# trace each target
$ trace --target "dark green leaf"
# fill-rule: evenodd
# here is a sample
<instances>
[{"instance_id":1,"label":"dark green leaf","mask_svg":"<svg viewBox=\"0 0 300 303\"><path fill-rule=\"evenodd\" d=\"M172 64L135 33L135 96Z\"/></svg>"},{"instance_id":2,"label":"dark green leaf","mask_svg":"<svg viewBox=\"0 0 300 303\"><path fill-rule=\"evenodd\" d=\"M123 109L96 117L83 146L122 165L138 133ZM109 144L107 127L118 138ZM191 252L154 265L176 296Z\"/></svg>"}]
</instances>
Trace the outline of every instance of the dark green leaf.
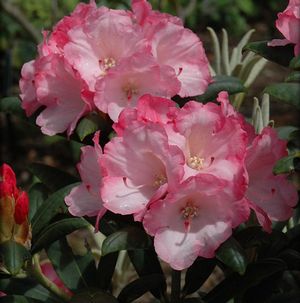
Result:
<instances>
[{"instance_id":1,"label":"dark green leaf","mask_svg":"<svg viewBox=\"0 0 300 303\"><path fill-rule=\"evenodd\" d=\"M23 266L25 261L31 258L31 256L27 249L22 245L14 241L9 240L0 244L0 261L4 266L7 270L7 271L13 275L14 275L18 274L20 270Z\"/></svg>"},{"instance_id":2,"label":"dark green leaf","mask_svg":"<svg viewBox=\"0 0 300 303\"><path fill-rule=\"evenodd\" d=\"M299 129L298 128L293 126L280 126L282 127L277 127L276 130L280 139L288 140L289 139L291 134L295 131Z\"/></svg>"},{"instance_id":3,"label":"dark green leaf","mask_svg":"<svg viewBox=\"0 0 300 303\"><path fill-rule=\"evenodd\" d=\"M154 275L145 276L138 279L132 282L125 287L121 292L118 297L118 301L121 303L129 303L140 297L147 292L157 288L161 288L161 285L165 283L165 281L164 276L157 274L152 274Z\"/></svg>"},{"instance_id":4,"label":"dark green leaf","mask_svg":"<svg viewBox=\"0 0 300 303\"><path fill-rule=\"evenodd\" d=\"M245 88L239 79L235 77L229 76L214 76L213 81L208 87L206 91L203 95L197 96L195 99L198 101L203 102L212 101L216 99L218 95L219 92L223 91L227 91L230 95L242 92L246 91L245 90Z\"/></svg>"},{"instance_id":5,"label":"dark green leaf","mask_svg":"<svg viewBox=\"0 0 300 303\"><path fill-rule=\"evenodd\" d=\"M30 208L29 213L29 217L30 221L31 221L38 209L43 203L46 199L48 195L48 192L46 186L41 183L35 183L30 189L28 193L29 194Z\"/></svg>"},{"instance_id":6,"label":"dark green leaf","mask_svg":"<svg viewBox=\"0 0 300 303\"><path fill-rule=\"evenodd\" d=\"M300 108L300 97L299 99L300 91L300 85L297 83L280 83L276 84L272 84L266 87L263 93L267 93L273 97L288 103L297 107L298 108Z\"/></svg>"},{"instance_id":7,"label":"dark green leaf","mask_svg":"<svg viewBox=\"0 0 300 303\"><path fill-rule=\"evenodd\" d=\"M21 102L19 98L17 97L7 97L0 100L0 111L3 112L15 115L23 119L26 119L25 113L23 109L21 107Z\"/></svg>"},{"instance_id":8,"label":"dark green leaf","mask_svg":"<svg viewBox=\"0 0 300 303\"><path fill-rule=\"evenodd\" d=\"M82 119L78 125L76 129L76 132L81 141L85 139L84 138L91 134L95 133L96 131L100 129L101 125L101 123L100 116L95 114L90 114L90 115Z\"/></svg>"},{"instance_id":9,"label":"dark green leaf","mask_svg":"<svg viewBox=\"0 0 300 303\"><path fill-rule=\"evenodd\" d=\"M68 195L73 187L77 185L77 183L66 186L54 193L50 196L48 198L41 206L37 211L32 220L32 230L33 238L36 239L41 230L49 224L54 217L58 214L67 213L67 208L64 202L64 198Z\"/></svg>"},{"instance_id":10,"label":"dark green leaf","mask_svg":"<svg viewBox=\"0 0 300 303\"><path fill-rule=\"evenodd\" d=\"M141 228L130 226L131 227L126 227L112 234L105 239L102 245L102 254L103 256L110 253L115 252L122 250L128 250L143 249L147 248L151 245L151 241L148 235Z\"/></svg>"},{"instance_id":11,"label":"dark green leaf","mask_svg":"<svg viewBox=\"0 0 300 303\"><path fill-rule=\"evenodd\" d=\"M249 50L255 53L260 55L265 58L269 60L284 66L286 67L289 66L291 60L294 56L294 48L292 44L286 45L287 46L282 46L272 47L267 45L268 41L260 41L258 42L252 42L247 44L244 48L244 50Z\"/></svg>"},{"instance_id":12,"label":"dark green leaf","mask_svg":"<svg viewBox=\"0 0 300 303\"><path fill-rule=\"evenodd\" d=\"M81 218L66 218L53 223L48 226L45 227L40 233L37 239L32 238L34 239L32 241L33 243L31 251L32 253L33 254L48 246L55 241L68 234L69 234L74 231L89 226L89 224L85 219Z\"/></svg>"},{"instance_id":13,"label":"dark green leaf","mask_svg":"<svg viewBox=\"0 0 300 303\"><path fill-rule=\"evenodd\" d=\"M118 303L117 299L111 295L105 292L97 290L93 290L89 289L89 290L82 292L79 293L72 297L72 303Z\"/></svg>"},{"instance_id":14,"label":"dark green leaf","mask_svg":"<svg viewBox=\"0 0 300 303\"><path fill-rule=\"evenodd\" d=\"M97 274L97 287L104 290L109 290L111 287L112 283L112 279L117 261L119 253L115 252L101 257L98 265Z\"/></svg>"},{"instance_id":15,"label":"dark green leaf","mask_svg":"<svg viewBox=\"0 0 300 303\"><path fill-rule=\"evenodd\" d=\"M296 83L298 82L299 84L300 80L300 71L295 71L293 72L289 75L286 77L285 82L296 82Z\"/></svg>"},{"instance_id":16,"label":"dark green leaf","mask_svg":"<svg viewBox=\"0 0 300 303\"><path fill-rule=\"evenodd\" d=\"M209 259L197 258L193 264L188 269L185 276L185 284L182 291L184 295L185 296L192 293L196 291L200 288L210 275L215 267L216 265L216 260L214 259Z\"/></svg>"},{"instance_id":17,"label":"dark green leaf","mask_svg":"<svg viewBox=\"0 0 300 303\"><path fill-rule=\"evenodd\" d=\"M147 276L153 274L158 274L163 275L163 271L162 269L156 253L153 246L149 248L144 250L132 250L127 252L132 263L137 273L140 277ZM167 286L165 280L165 282L161 284L161 288L156 290L152 290L151 292L155 297L159 299L160 298L162 293L166 291Z\"/></svg>"},{"instance_id":18,"label":"dark green leaf","mask_svg":"<svg viewBox=\"0 0 300 303\"><path fill-rule=\"evenodd\" d=\"M298 56L293 58L290 62L290 63L289 67L294 70L299 70L300 68L300 55Z\"/></svg>"},{"instance_id":19,"label":"dark green leaf","mask_svg":"<svg viewBox=\"0 0 300 303\"><path fill-rule=\"evenodd\" d=\"M300 270L300 252L297 251L293 249L289 249L289 248L280 253L278 257L284 261L287 265L289 270Z\"/></svg>"},{"instance_id":20,"label":"dark green leaf","mask_svg":"<svg viewBox=\"0 0 300 303\"><path fill-rule=\"evenodd\" d=\"M89 250L84 256L78 255L74 255L65 238L55 242L49 246L46 250L48 256L57 273L64 283L70 290L75 291L86 288L91 287L95 287L98 282L96 278L96 268L94 259L91 252Z\"/></svg>"},{"instance_id":21,"label":"dark green leaf","mask_svg":"<svg viewBox=\"0 0 300 303\"><path fill-rule=\"evenodd\" d=\"M0 289L4 291L7 295L24 295L26 292L26 297L35 299L40 300L45 303L61 303L65 301L63 301L55 295L39 284L34 280L30 278L23 278L25 279L17 278L13 278L9 279L0 279Z\"/></svg>"},{"instance_id":22,"label":"dark green leaf","mask_svg":"<svg viewBox=\"0 0 300 303\"><path fill-rule=\"evenodd\" d=\"M33 174L39 178L41 182L45 184L50 190L55 191L65 186L79 181L79 179L73 176L58 169L44 164L38 163L34 163L30 165L29 169Z\"/></svg>"},{"instance_id":23,"label":"dark green leaf","mask_svg":"<svg viewBox=\"0 0 300 303\"><path fill-rule=\"evenodd\" d=\"M294 290L288 293L286 293L274 295L265 303L300 303L300 291L298 290Z\"/></svg>"},{"instance_id":24,"label":"dark green leaf","mask_svg":"<svg viewBox=\"0 0 300 303\"><path fill-rule=\"evenodd\" d=\"M273 173L276 175L280 174L284 174L289 173L295 170L295 158L300 158L300 152L297 152L283 158L278 161L273 169Z\"/></svg>"},{"instance_id":25,"label":"dark green leaf","mask_svg":"<svg viewBox=\"0 0 300 303\"><path fill-rule=\"evenodd\" d=\"M12 296L7 296L0 298L0 302L3 303L35 303L44 302L39 300L38 300L31 298L30 298L23 296L18 295L14 295Z\"/></svg>"},{"instance_id":26,"label":"dark green leaf","mask_svg":"<svg viewBox=\"0 0 300 303\"><path fill-rule=\"evenodd\" d=\"M221 245L217 251L216 256L218 260L219 260L228 266L234 271L239 273L240 275L244 274L247 266L247 258L245 253L243 249L237 241L232 237L226 241Z\"/></svg>"}]
</instances>

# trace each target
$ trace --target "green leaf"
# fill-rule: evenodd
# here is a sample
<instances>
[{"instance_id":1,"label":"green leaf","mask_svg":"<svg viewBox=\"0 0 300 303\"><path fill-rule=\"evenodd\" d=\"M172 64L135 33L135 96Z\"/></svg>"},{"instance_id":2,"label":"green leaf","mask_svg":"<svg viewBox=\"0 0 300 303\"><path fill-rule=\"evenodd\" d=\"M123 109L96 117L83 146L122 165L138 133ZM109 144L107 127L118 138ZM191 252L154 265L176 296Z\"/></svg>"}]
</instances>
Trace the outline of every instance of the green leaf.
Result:
<instances>
[{"instance_id":1,"label":"green leaf","mask_svg":"<svg viewBox=\"0 0 300 303\"><path fill-rule=\"evenodd\" d=\"M140 297L147 292L157 288L160 288L161 286L165 281L164 276L157 274L152 274L154 275L145 276L133 281L124 288L121 292L118 297L118 301L121 303L129 303Z\"/></svg>"},{"instance_id":2,"label":"green leaf","mask_svg":"<svg viewBox=\"0 0 300 303\"><path fill-rule=\"evenodd\" d=\"M72 297L72 303L118 303L118 301L116 298L109 294L105 292L98 290L93 290L89 289L89 290L82 292L79 293Z\"/></svg>"},{"instance_id":3,"label":"green leaf","mask_svg":"<svg viewBox=\"0 0 300 303\"><path fill-rule=\"evenodd\" d=\"M295 71L293 72L289 75L286 77L285 82L296 82L296 83L298 82L299 84L300 80L300 71Z\"/></svg>"},{"instance_id":4,"label":"green leaf","mask_svg":"<svg viewBox=\"0 0 300 303\"><path fill-rule=\"evenodd\" d=\"M192 293L196 291L200 288L210 275L214 269L216 265L216 260L214 259L209 259L197 258L193 264L188 269L185 276L185 284L183 288L182 292L185 296Z\"/></svg>"},{"instance_id":5,"label":"green leaf","mask_svg":"<svg viewBox=\"0 0 300 303\"><path fill-rule=\"evenodd\" d=\"M242 92L246 91L245 90L245 88L242 83L238 78L230 76L214 76L213 81L208 87L206 91L203 95L197 96L195 99L198 101L203 102L212 101L216 99L218 95L219 92L223 91L227 91L230 95Z\"/></svg>"},{"instance_id":6,"label":"green leaf","mask_svg":"<svg viewBox=\"0 0 300 303\"><path fill-rule=\"evenodd\" d=\"M65 239L60 239L49 246L46 250L47 255L55 269L56 272L61 279L68 288L73 291L77 291L81 289L92 287L96 287L98 282L96 278L96 273L97 273L94 259L92 254L89 250L84 256L78 255L74 255L70 247Z\"/></svg>"},{"instance_id":7,"label":"green leaf","mask_svg":"<svg viewBox=\"0 0 300 303\"><path fill-rule=\"evenodd\" d=\"M234 271L237 272L242 275L244 274L247 266L247 260L246 255L243 249L237 241L232 237L231 237L221 245L217 251L216 256L218 260L219 260L228 266Z\"/></svg>"},{"instance_id":8,"label":"green leaf","mask_svg":"<svg viewBox=\"0 0 300 303\"><path fill-rule=\"evenodd\" d=\"M144 250L131 250L127 252L132 263L137 273L140 277L147 276L153 274L157 274L164 275L161 265L158 258L153 246L149 248ZM151 292L155 297L159 299L161 296L166 290L167 287L166 282L162 283L159 289L153 290Z\"/></svg>"},{"instance_id":9,"label":"green leaf","mask_svg":"<svg viewBox=\"0 0 300 303\"><path fill-rule=\"evenodd\" d=\"M0 279L0 289L8 295L22 295L26 294L26 297L31 298L36 300L40 300L45 303L63 303L63 301L55 295L32 279L28 278L20 279L22 278L13 278L9 279Z\"/></svg>"},{"instance_id":10,"label":"green leaf","mask_svg":"<svg viewBox=\"0 0 300 303\"><path fill-rule=\"evenodd\" d=\"M300 55L298 56L293 58L290 62L289 67L294 70L299 70L300 68Z\"/></svg>"},{"instance_id":11,"label":"green leaf","mask_svg":"<svg viewBox=\"0 0 300 303\"><path fill-rule=\"evenodd\" d=\"M55 191L69 184L74 183L79 181L79 179L78 178L73 176L58 169L44 164L38 163L34 163L30 165L29 169L33 174L39 178L41 182L47 186L50 190Z\"/></svg>"},{"instance_id":12,"label":"green leaf","mask_svg":"<svg viewBox=\"0 0 300 303\"><path fill-rule=\"evenodd\" d=\"M49 196L47 200L42 204L35 214L32 220L32 229L33 239L37 239L38 234L42 231L42 229L48 225L54 217L58 214L67 213L67 208L64 202L64 198L69 194L72 188L79 183L75 183L67 186L61 189Z\"/></svg>"},{"instance_id":13,"label":"green leaf","mask_svg":"<svg viewBox=\"0 0 300 303\"><path fill-rule=\"evenodd\" d=\"M15 295L11 296L7 296L0 298L0 302L3 303L37 303L42 302L42 301L31 298L30 298L23 296L18 295Z\"/></svg>"},{"instance_id":14,"label":"green leaf","mask_svg":"<svg viewBox=\"0 0 300 303\"><path fill-rule=\"evenodd\" d=\"M269 60L284 66L286 67L289 66L291 60L294 56L294 49L292 44L286 45L287 46L282 46L272 47L267 45L268 41L260 41L256 42L252 42L247 44L244 48L244 50L248 50L260 55L265 58Z\"/></svg>"},{"instance_id":15,"label":"green leaf","mask_svg":"<svg viewBox=\"0 0 300 303\"><path fill-rule=\"evenodd\" d=\"M85 219L81 218L66 218L53 223L48 226L45 227L40 233L37 239L32 238L34 239L32 241L33 243L31 251L32 253L33 254L48 246L55 241L68 234L76 230L87 227L90 225Z\"/></svg>"},{"instance_id":16,"label":"green leaf","mask_svg":"<svg viewBox=\"0 0 300 303\"><path fill-rule=\"evenodd\" d=\"M300 91L300 85L297 83L280 83L276 84L272 84L266 87L263 93L267 93L272 96L278 99L300 108L300 97L299 99Z\"/></svg>"},{"instance_id":17,"label":"green leaf","mask_svg":"<svg viewBox=\"0 0 300 303\"><path fill-rule=\"evenodd\" d=\"M102 254L103 256L113 252L116 252L122 250L127 250L144 249L149 247L152 243L148 235L140 228L133 226L129 226L131 227L126 227L108 236L104 241L102 245Z\"/></svg>"},{"instance_id":18,"label":"green leaf","mask_svg":"<svg viewBox=\"0 0 300 303\"><path fill-rule=\"evenodd\" d=\"M17 97L6 97L0 100L0 111L6 113L12 114L19 117L19 118L26 119L26 116L24 111L21 107L21 100Z\"/></svg>"},{"instance_id":19,"label":"green leaf","mask_svg":"<svg viewBox=\"0 0 300 303\"><path fill-rule=\"evenodd\" d=\"M48 195L48 191L46 187L41 183L35 183L29 190L28 195L29 193L30 208L29 213L29 217L30 221L31 221L38 209L43 203L46 199Z\"/></svg>"},{"instance_id":20,"label":"green leaf","mask_svg":"<svg viewBox=\"0 0 300 303\"><path fill-rule=\"evenodd\" d=\"M101 125L101 120L99 115L94 114L90 114L90 115L82 119L78 125L76 129L76 132L81 141L83 141L85 137L96 132L96 131L100 129Z\"/></svg>"},{"instance_id":21,"label":"green leaf","mask_svg":"<svg viewBox=\"0 0 300 303\"><path fill-rule=\"evenodd\" d=\"M14 241L9 240L0 244L0 260L1 262L10 274L15 275L19 273L25 262L27 260L31 258L31 256L27 249L22 245Z\"/></svg>"},{"instance_id":22,"label":"green leaf","mask_svg":"<svg viewBox=\"0 0 300 303\"><path fill-rule=\"evenodd\" d=\"M274 295L266 302L269 303L299 303L300 293L300 291L298 290L292 290L291 292L279 294Z\"/></svg>"},{"instance_id":23,"label":"green leaf","mask_svg":"<svg viewBox=\"0 0 300 303\"><path fill-rule=\"evenodd\" d=\"M275 175L289 173L295 170L297 161L296 158L298 158L298 162L299 164L300 155L300 151L298 152L292 153L292 154L283 158L278 161L273 169L273 172Z\"/></svg>"},{"instance_id":24,"label":"green leaf","mask_svg":"<svg viewBox=\"0 0 300 303\"><path fill-rule=\"evenodd\" d=\"M280 139L288 140L290 137L291 133L297 130L298 130L298 128L293 126L280 126L282 127L277 127L276 130Z\"/></svg>"}]
</instances>

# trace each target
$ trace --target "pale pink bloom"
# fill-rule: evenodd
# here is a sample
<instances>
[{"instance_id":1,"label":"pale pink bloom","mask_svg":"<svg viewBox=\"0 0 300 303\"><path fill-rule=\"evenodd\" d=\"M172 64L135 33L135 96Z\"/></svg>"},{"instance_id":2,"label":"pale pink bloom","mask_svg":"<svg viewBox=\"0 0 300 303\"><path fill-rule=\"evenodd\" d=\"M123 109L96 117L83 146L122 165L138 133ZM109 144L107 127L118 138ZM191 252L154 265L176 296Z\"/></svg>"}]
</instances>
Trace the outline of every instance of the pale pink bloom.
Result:
<instances>
[{"instance_id":1,"label":"pale pink bloom","mask_svg":"<svg viewBox=\"0 0 300 303\"><path fill-rule=\"evenodd\" d=\"M295 56L300 54L300 0L290 0L288 5L286 9L278 14L278 18L276 21L276 26L278 30L282 33L285 39L275 39L268 43L269 46L283 46L290 43L295 44L294 50Z\"/></svg>"},{"instance_id":2,"label":"pale pink bloom","mask_svg":"<svg viewBox=\"0 0 300 303\"><path fill-rule=\"evenodd\" d=\"M54 54L50 54L49 56L43 57L38 61L35 78L36 93L38 102L46 107L37 118L36 123L40 126L43 133L49 135L53 135L67 131L68 136L72 133L79 119L93 109L92 100L93 96L89 91L85 82L80 77L64 60L60 55Z\"/></svg>"},{"instance_id":3,"label":"pale pink bloom","mask_svg":"<svg viewBox=\"0 0 300 303\"><path fill-rule=\"evenodd\" d=\"M275 176L272 171L274 166L278 160L285 156L287 156L286 141L279 139L275 130L267 126L253 141L248 147L245 161L248 174L249 182L246 197L249 201L250 205L256 213L260 224L268 231L271 231L271 220L280 221L286 220L290 218L292 214L292 208L296 205L298 197L296 189L287 179L287 175L279 175Z\"/></svg>"},{"instance_id":4,"label":"pale pink bloom","mask_svg":"<svg viewBox=\"0 0 300 303\"><path fill-rule=\"evenodd\" d=\"M211 175L202 174L195 177L190 178L177 187L177 190L169 193L165 199L152 204L144 217L143 224L147 232L154 237L154 243L156 252L161 259L170 264L171 267L177 270L182 270L189 267L195 260L199 256L209 258L214 257L216 249L232 234L233 221L240 224L248 217L248 212L244 205L240 206L241 202L234 202L234 197L227 194L226 187L230 186L228 182L215 177Z\"/></svg>"},{"instance_id":5,"label":"pale pink bloom","mask_svg":"<svg viewBox=\"0 0 300 303\"><path fill-rule=\"evenodd\" d=\"M70 193L65 199L67 205L70 213L75 216L95 216L102 217L106 210L103 206L103 202L100 195L100 188L102 184L103 173L99 161L102 156L102 150L98 142L99 140L99 133L97 132L94 138L94 147L90 146L86 146L81 148L82 153L80 162L77 166L82 182L81 184L73 188Z\"/></svg>"},{"instance_id":6,"label":"pale pink bloom","mask_svg":"<svg viewBox=\"0 0 300 303\"><path fill-rule=\"evenodd\" d=\"M33 114L41 105L37 100L36 93L35 73L36 71L36 60L32 60L24 64L21 71L21 78L19 82L20 91L21 91L20 97L22 101L21 105L22 107L25 111L27 116L29 116Z\"/></svg>"},{"instance_id":7,"label":"pale pink bloom","mask_svg":"<svg viewBox=\"0 0 300 303\"><path fill-rule=\"evenodd\" d=\"M229 189L235 191L237 197L243 198L246 187L246 179L244 165L244 161L247 143L247 134L242 128L238 119L234 117L225 116L222 111L221 107L213 103L202 104L193 101L187 102L177 115L175 122L175 127L182 136L182 142L177 140L178 146L182 149L185 156L185 178L201 174L211 174L217 177L230 181L233 188Z\"/></svg>"},{"instance_id":8,"label":"pale pink bloom","mask_svg":"<svg viewBox=\"0 0 300 303\"><path fill-rule=\"evenodd\" d=\"M105 207L113 212L123 214L138 214L144 211L149 203L162 197L167 191L175 188L182 178L183 172L183 156L180 150L174 146L169 146L167 135L164 130L159 124L151 123L146 124L135 121L129 127L124 130L122 137L115 137L105 146L102 164L106 171L107 176L103 178L103 186L101 192Z\"/></svg>"},{"instance_id":9,"label":"pale pink bloom","mask_svg":"<svg viewBox=\"0 0 300 303\"><path fill-rule=\"evenodd\" d=\"M146 52L151 52L146 42L139 27L133 24L130 15L125 13L120 13L121 11L108 10L104 13L91 15L88 22L74 28L68 32L69 42L65 45L64 50L66 58L73 67L78 70L84 80L89 84L89 88L93 91L97 79L103 78L110 69L118 65L122 59L127 58L139 51Z\"/></svg>"},{"instance_id":10,"label":"pale pink bloom","mask_svg":"<svg viewBox=\"0 0 300 303\"><path fill-rule=\"evenodd\" d=\"M151 55L140 53L120 62L118 67L110 70L104 78L98 80L96 87L96 92L94 100L96 106L102 111L109 114L110 118L114 121L117 121L119 114L124 108L136 106L139 97L147 93L158 96L165 97L170 97L176 94L180 88L180 84L175 75L173 69L167 66L159 66Z\"/></svg>"}]
</instances>

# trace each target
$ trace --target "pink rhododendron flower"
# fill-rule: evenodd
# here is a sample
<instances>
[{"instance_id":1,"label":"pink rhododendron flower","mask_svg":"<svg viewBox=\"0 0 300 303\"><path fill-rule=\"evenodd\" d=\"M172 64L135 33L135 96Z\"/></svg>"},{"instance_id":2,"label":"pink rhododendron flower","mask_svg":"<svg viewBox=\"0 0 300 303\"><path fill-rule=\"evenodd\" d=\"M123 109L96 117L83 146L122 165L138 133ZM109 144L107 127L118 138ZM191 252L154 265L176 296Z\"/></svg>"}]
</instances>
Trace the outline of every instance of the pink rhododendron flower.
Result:
<instances>
[{"instance_id":1,"label":"pink rhododendron flower","mask_svg":"<svg viewBox=\"0 0 300 303\"><path fill-rule=\"evenodd\" d=\"M179 91L180 85L173 70L167 66L159 66L152 56L140 53L125 60L116 68L108 72L106 77L97 82L95 98L95 103L98 108L104 112L107 112L113 121L117 121L119 115L122 110L127 107L135 107L137 103L138 98L146 93L150 93L154 95L166 97L171 97Z\"/></svg>"},{"instance_id":2,"label":"pink rhododendron flower","mask_svg":"<svg viewBox=\"0 0 300 303\"><path fill-rule=\"evenodd\" d=\"M275 39L268 43L269 46L283 46L290 43L295 44L294 50L295 56L300 54L300 0L290 0L288 5L286 9L282 12L278 14L278 18L276 21L276 26L278 30L282 33L285 39Z\"/></svg>"},{"instance_id":3,"label":"pink rhododendron flower","mask_svg":"<svg viewBox=\"0 0 300 303\"><path fill-rule=\"evenodd\" d=\"M298 198L296 188L287 180L286 175L274 175L272 171L274 166L278 160L287 155L286 141L279 139L276 131L269 127L263 129L261 134L257 135L248 147L245 161L248 174L249 182L246 197L254 210L260 223L266 231L271 231L271 220L280 221L284 221L291 217L292 213L292 209L296 204Z\"/></svg>"},{"instance_id":4,"label":"pink rhododendron flower","mask_svg":"<svg viewBox=\"0 0 300 303\"><path fill-rule=\"evenodd\" d=\"M154 236L154 241L155 249L160 258L170 264L172 268L179 270L187 268L193 263L198 256L209 258L213 257L218 246L229 238L232 232L233 220L241 222L244 221L243 207L239 207L239 202L233 202L235 198L227 194L226 188L229 184L228 182L207 174L202 174L195 177L191 177L180 185L177 190L168 194L166 198L151 205L143 220L144 227L149 234ZM232 219L239 216L240 220Z\"/></svg>"},{"instance_id":5,"label":"pink rhododendron flower","mask_svg":"<svg viewBox=\"0 0 300 303\"><path fill-rule=\"evenodd\" d=\"M98 142L99 140L99 133L95 133L94 141L95 147L89 146L82 147L81 162L77 166L82 182L80 185L73 188L70 193L65 199L67 205L70 213L75 216L98 216L98 218L102 217L106 210L103 206L103 202L100 195L100 190L102 182L103 173L100 165L99 160L102 156L102 150Z\"/></svg>"},{"instance_id":6,"label":"pink rhododendron flower","mask_svg":"<svg viewBox=\"0 0 300 303\"><path fill-rule=\"evenodd\" d=\"M115 137L105 146L102 164L106 168L107 176L103 178L103 185L101 193L106 208L116 213L125 214L137 214L144 211L149 203L162 197L168 189L175 188L182 178L183 172L183 155L177 147L173 146L169 146L167 134L162 127L157 124L151 123L145 124L137 122L133 122L131 126L124 130L122 137Z\"/></svg>"}]
</instances>

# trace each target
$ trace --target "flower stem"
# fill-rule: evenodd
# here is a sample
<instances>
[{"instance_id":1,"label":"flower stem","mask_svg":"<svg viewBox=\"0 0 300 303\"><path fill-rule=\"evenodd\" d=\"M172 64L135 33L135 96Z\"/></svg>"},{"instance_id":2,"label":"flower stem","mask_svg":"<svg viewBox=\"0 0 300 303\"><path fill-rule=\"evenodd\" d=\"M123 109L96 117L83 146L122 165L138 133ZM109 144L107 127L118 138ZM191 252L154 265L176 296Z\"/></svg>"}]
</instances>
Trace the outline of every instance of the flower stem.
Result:
<instances>
[{"instance_id":1,"label":"flower stem","mask_svg":"<svg viewBox=\"0 0 300 303\"><path fill-rule=\"evenodd\" d=\"M181 281L181 271L173 270L172 269L172 274L171 291L171 303L180 303L180 299Z\"/></svg>"},{"instance_id":2,"label":"flower stem","mask_svg":"<svg viewBox=\"0 0 300 303\"><path fill-rule=\"evenodd\" d=\"M58 286L48 279L42 272L39 261L39 254L34 254L31 262L29 265L29 273L33 275L36 280L43 286L47 289L55 294L64 300L68 302L71 298L71 296L58 287Z\"/></svg>"}]
</instances>

